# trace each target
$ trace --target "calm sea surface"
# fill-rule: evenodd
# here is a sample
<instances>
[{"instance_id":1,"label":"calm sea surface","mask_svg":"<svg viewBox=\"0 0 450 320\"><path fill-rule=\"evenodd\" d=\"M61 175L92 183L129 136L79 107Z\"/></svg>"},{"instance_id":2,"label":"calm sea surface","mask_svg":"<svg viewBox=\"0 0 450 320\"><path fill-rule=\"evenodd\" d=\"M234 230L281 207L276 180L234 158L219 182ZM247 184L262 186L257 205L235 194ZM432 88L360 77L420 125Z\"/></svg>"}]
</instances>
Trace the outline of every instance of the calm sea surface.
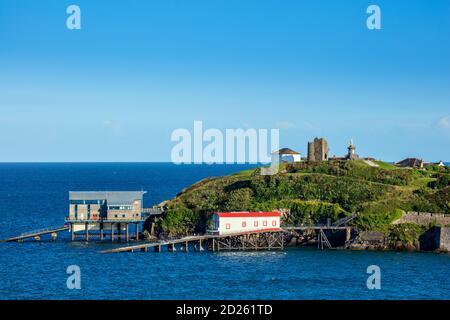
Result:
<instances>
[{"instance_id":1,"label":"calm sea surface","mask_svg":"<svg viewBox=\"0 0 450 320\"><path fill-rule=\"evenodd\" d=\"M282 252L180 253L141 253L101 254L97 252L111 247L110 243L99 243L69 242L67 233L56 242L0 243L0 299L408 299L450 299L450 255L425 253L330 251L294 248ZM205 177L232 173L250 167L235 165L189 165L179 166L163 163L120 163L110 164L0 164L0 239L16 235L28 230L63 225L68 209L68 190L147 190L145 205L150 206L173 196L183 188ZM81 290L68 290L66 284L67 277L66 270L69 265L78 265L81 269ZM366 270L369 265L378 265L381 269L381 290L369 290L366 285L367 275Z\"/></svg>"}]
</instances>

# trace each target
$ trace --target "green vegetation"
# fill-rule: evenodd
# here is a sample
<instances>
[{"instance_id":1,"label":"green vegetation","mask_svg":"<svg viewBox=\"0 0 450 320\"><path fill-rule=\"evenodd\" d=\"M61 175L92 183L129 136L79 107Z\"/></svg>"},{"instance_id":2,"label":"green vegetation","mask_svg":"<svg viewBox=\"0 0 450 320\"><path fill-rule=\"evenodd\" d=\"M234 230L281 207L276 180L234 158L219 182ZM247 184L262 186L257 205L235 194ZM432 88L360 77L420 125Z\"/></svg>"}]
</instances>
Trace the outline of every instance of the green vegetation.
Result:
<instances>
[{"instance_id":1,"label":"green vegetation","mask_svg":"<svg viewBox=\"0 0 450 320\"><path fill-rule=\"evenodd\" d=\"M436 178L429 178L428 184L427 184L430 188L435 189L441 189L450 186L450 175L448 174L438 174Z\"/></svg>"},{"instance_id":2,"label":"green vegetation","mask_svg":"<svg viewBox=\"0 0 450 320\"><path fill-rule=\"evenodd\" d=\"M379 166L379 168L386 170L395 170L399 168L394 165L386 162L385 162L378 160L372 161L375 163Z\"/></svg>"},{"instance_id":3,"label":"green vegetation","mask_svg":"<svg viewBox=\"0 0 450 320\"><path fill-rule=\"evenodd\" d=\"M306 225L325 224L329 217L333 222L350 214L344 210L337 204L315 201L289 200L282 200L276 202L271 206L270 210L275 210L280 208L285 209L289 209L289 214L286 214L284 218L284 223L287 225Z\"/></svg>"},{"instance_id":4,"label":"green vegetation","mask_svg":"<svg viewBox=\"0 0 450 320\"><path fill-rule=\"evenodd\" d=\"M343 176L352 177L369 181L392 185L407 185L411 183L413 179L413 174L411 170L405 169L388 170L377 167L372 167L361 161L329 161L327 162L311 162L309 163L305 162L295 163L288 166L287 171L291 173L298 172L321 173L336 176Z\"/></svg>"},{"instance_id":5,"label":"green vegetation","mask_svg":"<svg viewBox=\"0 0 450 320\"><path fill-rule=\"evenodd\" d=\"M421 236L429 229L429 227L417 225L417 224L406 223L404 224L394 225L390 227L389 232L389 237L391 241L403 244L412 245L418 241L419 241Z\"/></svg>"},{"instance_id":6,"label":"green vegetation","mask_svg":"<svg viewBox=\"0 0 450 320\"><path fill-rule=\"evenodd\" d=\"M360 215L355 219L355 225L361 229L365 230L387 232L392 222L398 219L400 219L404 211L400 209L386 210L382 210L378 212L373 211L373 207L369 210Z\"/></svg>"},{"instance_id":7,"label":"green vegetation","mask_svg":"<svg viewBox=\"0 0 450 320\"><path fill-rule=\"evenodd\" d=\"M284 224L308 224L325 223L329 217L334 221L349 214L356 213L358 217L352 222L361 229L381 231L386 233L393 232L397 239L407 235L396 229L391 229L391 223L400 217L404 211L419 211L439 213L450 213L450 189L448 168L430 166L423 169L413 169L399 168L381 161L375 161L380 167L373 167L362 161L329 161L325 162L303 162L283 165L279 173L272 176L262 176L259 169L246 170L229 176L205 179L185 189L174 198L166 202L168 209L157 225L159 232L170 235L179 235L205 231L213 213L219 211L242 211L281 210L284 214L282 219Z\"/></svg>"},{"instance_id":8,"label":"green vegetation","mask_svg":"<svg viewBox=\"0 0 450 320\"><path fill-rule=\"evenodd\" d=\"M165 211L159 227L163 230L168 234L175 235L184 235L194 231L198 222L198 218L192 210L179 206L181 207L172 207Z\"/></svg>"}]
</instances>

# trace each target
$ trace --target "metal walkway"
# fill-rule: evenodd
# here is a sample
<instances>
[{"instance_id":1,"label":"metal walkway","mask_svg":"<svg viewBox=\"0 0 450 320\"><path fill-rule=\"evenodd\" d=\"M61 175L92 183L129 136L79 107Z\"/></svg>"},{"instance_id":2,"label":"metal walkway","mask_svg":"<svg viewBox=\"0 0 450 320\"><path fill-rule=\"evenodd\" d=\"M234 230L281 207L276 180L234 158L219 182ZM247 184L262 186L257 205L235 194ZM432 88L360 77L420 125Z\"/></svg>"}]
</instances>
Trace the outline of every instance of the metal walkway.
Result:
<instances>
[{"instance_id":1,"label":"metal walkway","mask_svg":"<svg viewBox=\"0 0 450 320\"><path fill-rule=\"evenodd\" d=\"M64 226L62 227L50 227L42 229L34 230L29 232L23 233L19 236L14 237L3 240L0 242L9 242L20 241L29 238L39 237L43 235L61 232L64 231L69 230L69 227Z\"/></svg>"},{"instance_id":2,"label":"metal walkway","mask_svg":"<svg viewBox=\"0 0 450 320\"><path fill-rule=\"evenodd\" d=\"M351 214L351 215L338 220L333 223L332 226L338 227L339 226L345 225L355 219L358 216L355 214Z\"/></svg>"}]
</instances>

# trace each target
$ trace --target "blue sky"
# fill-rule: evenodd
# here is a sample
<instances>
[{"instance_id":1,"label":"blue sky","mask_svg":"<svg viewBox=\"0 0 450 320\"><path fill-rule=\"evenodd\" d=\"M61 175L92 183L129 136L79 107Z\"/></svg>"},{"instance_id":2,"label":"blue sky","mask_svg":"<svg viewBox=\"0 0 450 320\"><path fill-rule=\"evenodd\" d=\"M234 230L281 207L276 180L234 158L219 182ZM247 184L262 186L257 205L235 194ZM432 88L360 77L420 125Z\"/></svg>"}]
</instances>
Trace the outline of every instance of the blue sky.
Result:
<instances>
[{"instance_id":1,"label":"blue sky","mask_svg":"<svg viewBox=\"0 0 450 320\"><path fill-rule=\"evenodd\" d=\"M48 1L0 0L0 161L170 161L171 132L178 128L192 129L194 120L202 120L206 128L280 128L281 144L305 153L307 141L319 135L328 139L332 156L345 154L348 140L353 137L359 154L394 161L407 157L421 157L429 161L450 160L450 0L345 1L254 0ZM371 31L366 28L366 8L371 4L379 4L382 14L382 30ZM82 15L82 30L66 29L66 8L71 4L80 5Z\"/></svg>"}]
</instances>

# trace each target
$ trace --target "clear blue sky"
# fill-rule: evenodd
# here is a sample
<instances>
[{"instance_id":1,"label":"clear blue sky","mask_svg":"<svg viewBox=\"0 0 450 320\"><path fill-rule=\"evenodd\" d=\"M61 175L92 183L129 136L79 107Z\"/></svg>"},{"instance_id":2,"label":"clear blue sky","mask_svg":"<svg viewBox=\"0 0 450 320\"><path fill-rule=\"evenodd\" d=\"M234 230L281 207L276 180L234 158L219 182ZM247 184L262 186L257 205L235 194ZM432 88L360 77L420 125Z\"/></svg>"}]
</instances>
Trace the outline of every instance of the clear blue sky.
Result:
<instances>
[{"instance_id":1,"label":"clear blue sky","mask_svg":"<svg viewBox=\"0 0 450 320\"><path fill-rule=\"evenodd\" d=\"M0 0L0 161L170 161L170 133L177 128L192 128L194 120L203 120L205 127L226 128L280 128L281 144L305 153L307 141L319 135L328 139L332 154L345 154L347 141L353 137L359 154L394 161L407 157L422 157L427 161L450 160L450 0L345 1L253 0L64 1ZM371 4L380 5L382 12L382 30L372 32L366 28L366 7ZM80 5L82 14L82 30L71 31L66 28L66 7L71 4Z\"/></svg>"}]
</instances>

